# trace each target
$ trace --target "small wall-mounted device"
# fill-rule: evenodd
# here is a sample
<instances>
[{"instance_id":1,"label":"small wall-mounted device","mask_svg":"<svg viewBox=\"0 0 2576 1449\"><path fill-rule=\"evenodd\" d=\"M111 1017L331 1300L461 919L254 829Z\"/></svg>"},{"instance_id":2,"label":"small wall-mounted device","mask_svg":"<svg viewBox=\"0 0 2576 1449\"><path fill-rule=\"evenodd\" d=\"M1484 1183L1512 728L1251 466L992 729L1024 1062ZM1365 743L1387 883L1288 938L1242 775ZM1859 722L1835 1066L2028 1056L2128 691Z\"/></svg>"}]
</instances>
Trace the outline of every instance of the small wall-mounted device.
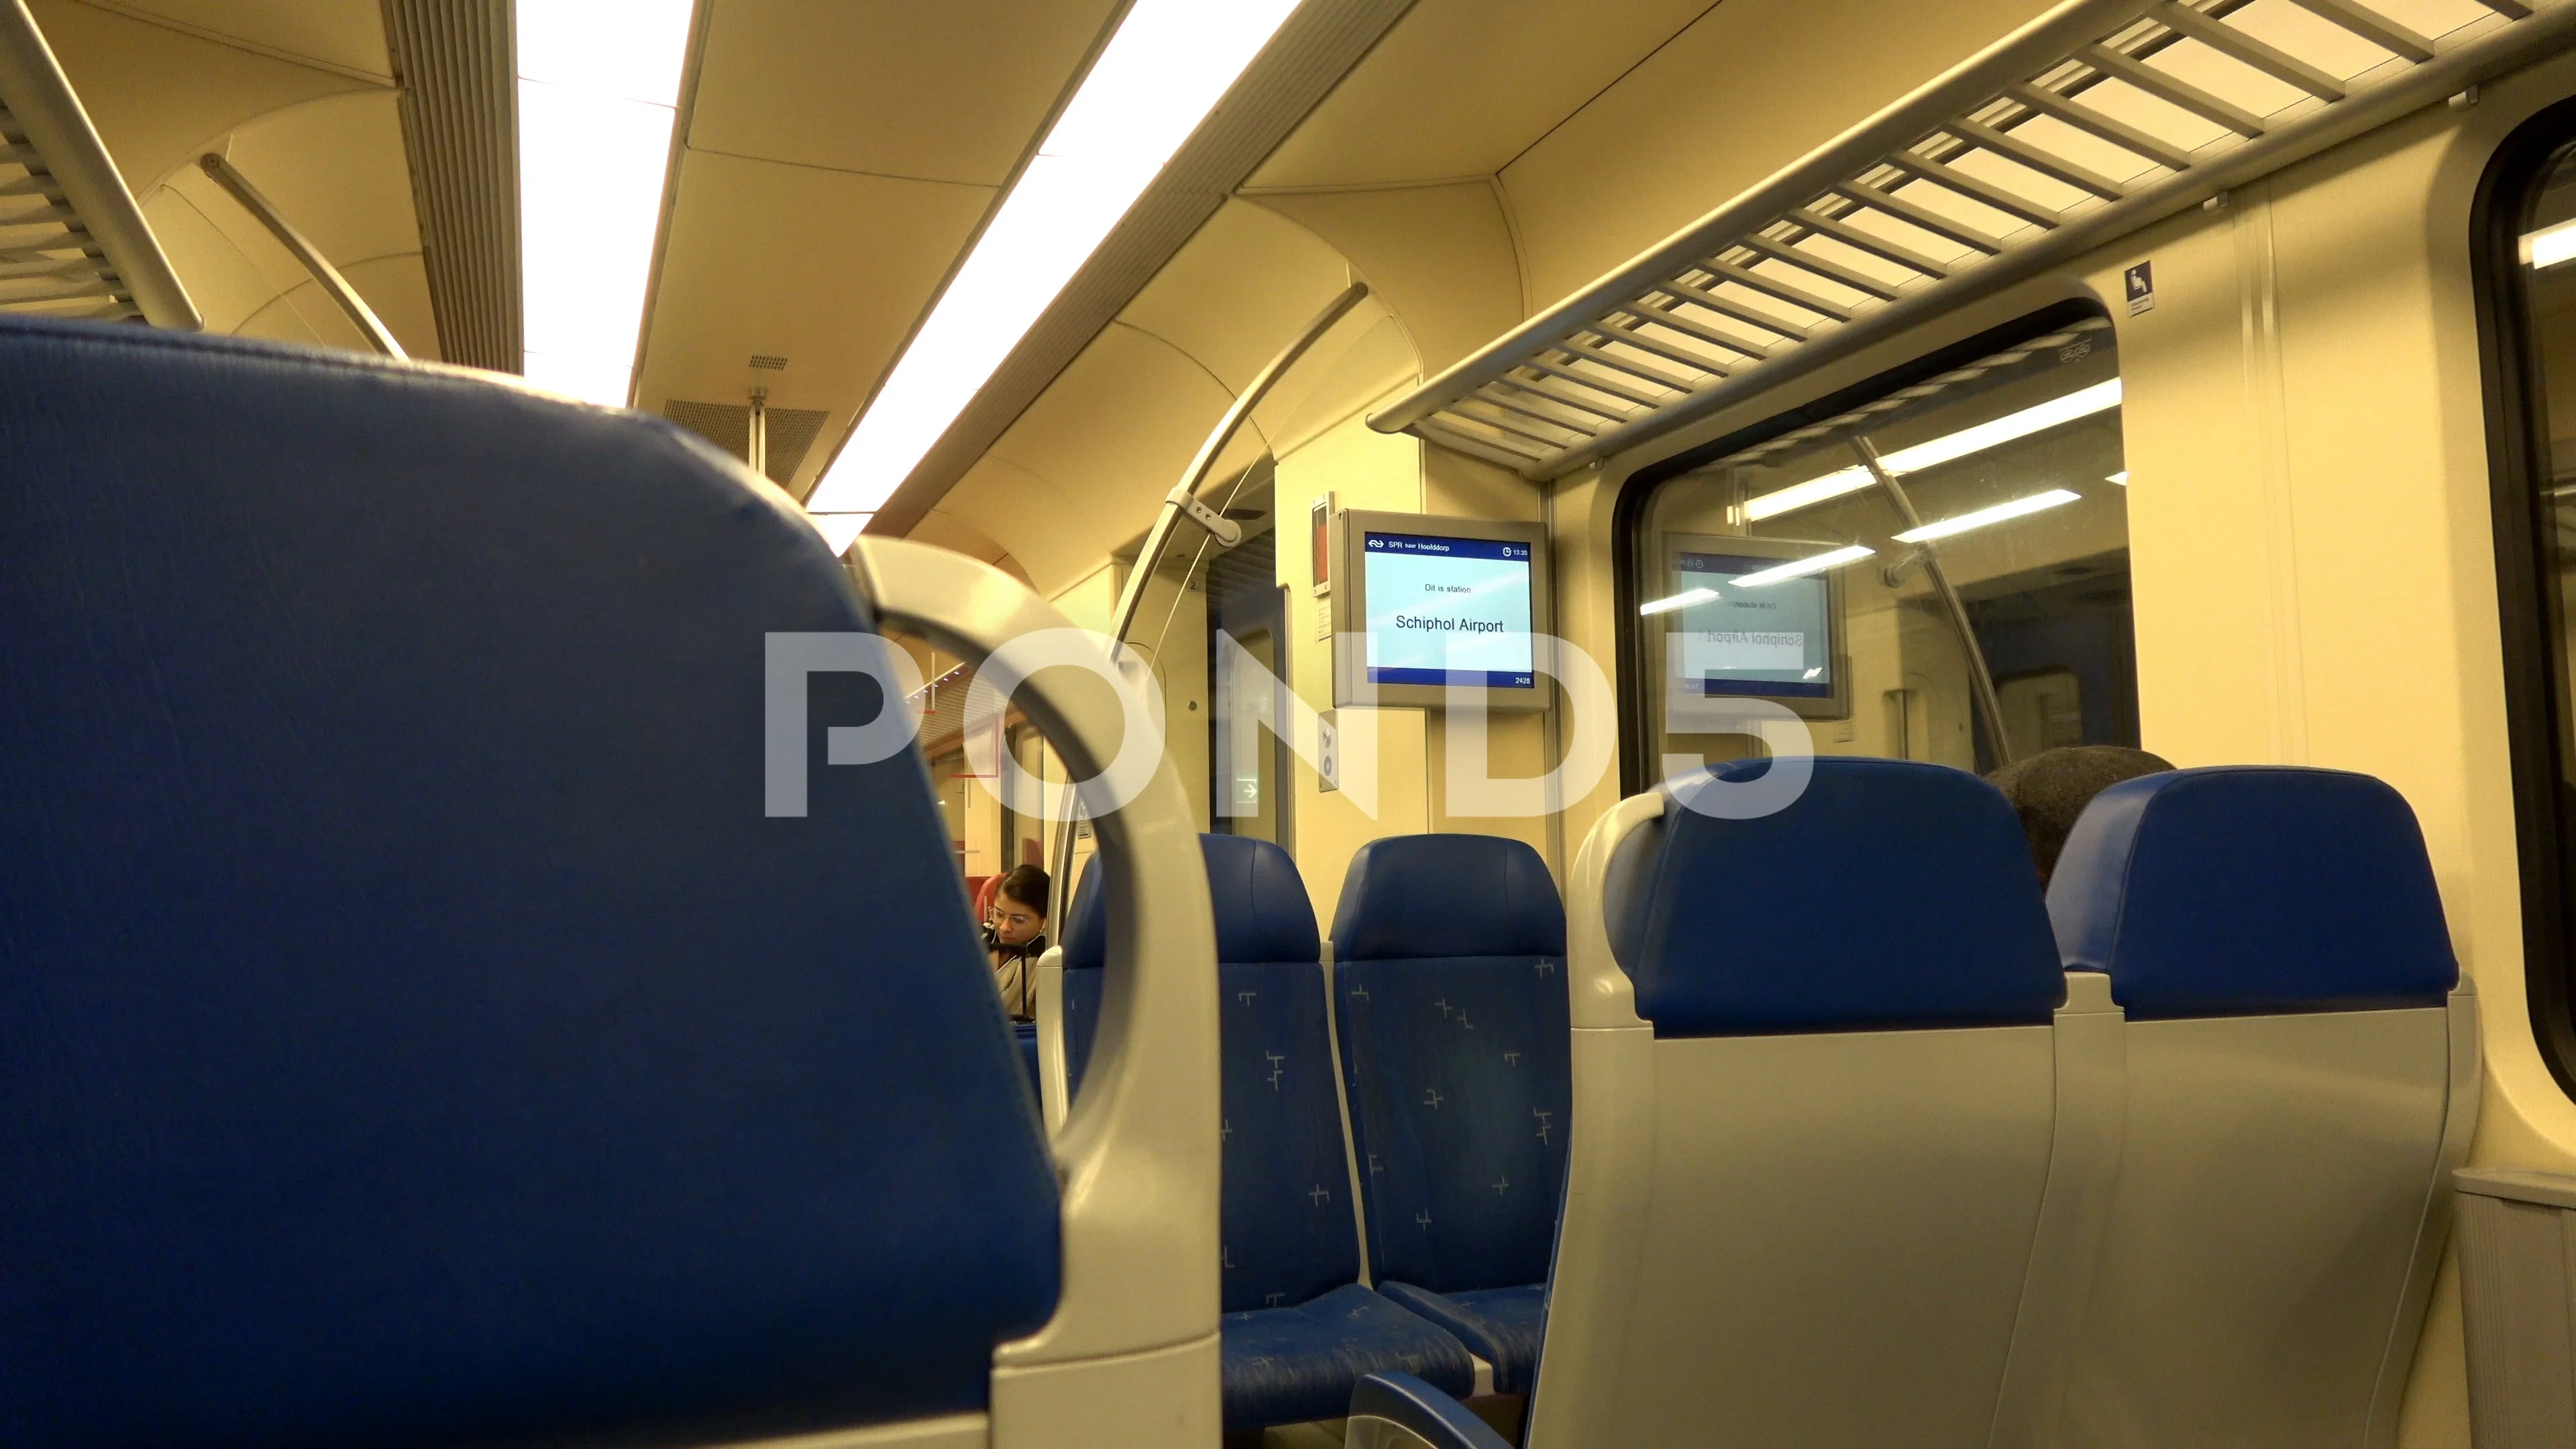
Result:
<instances>
[{"instance_id":1,"label":"small wall-mounted device","mask_svg":"<svg viewBox=\"0 0 2576 1449\"><path fill-rule=\"evenodd\" d=\"M1328 491L1314 500L1310 507L1310 581L1312 594L1320 598L1329 593L1331 586L1331 564L1329 530L1335 495Z\"/></svg>"},{"instance_id":2,"label":"small wall-mounted device","mask_svg":"<svg viewBox=\"0 0 2576 1449\"><path fill-rule=\"evenodd\" d=\"M1350 510L1332 516L1335 704L1445 708L1457 689L1474 689L1489 711L1535 711L1549 708L1554 690L1537 668L1538 637L1553 634L1545 524Z\"/></svg>"}]
</instances>

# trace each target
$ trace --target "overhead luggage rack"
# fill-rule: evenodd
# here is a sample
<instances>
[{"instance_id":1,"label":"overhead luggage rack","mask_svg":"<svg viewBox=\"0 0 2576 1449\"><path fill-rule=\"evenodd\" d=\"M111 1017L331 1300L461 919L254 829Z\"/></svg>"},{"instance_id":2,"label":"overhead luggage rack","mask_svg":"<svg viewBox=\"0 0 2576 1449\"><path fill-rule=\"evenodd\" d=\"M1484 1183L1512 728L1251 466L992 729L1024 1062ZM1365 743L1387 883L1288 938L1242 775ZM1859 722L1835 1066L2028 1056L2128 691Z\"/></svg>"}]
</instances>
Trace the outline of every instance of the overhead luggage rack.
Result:
<instances>
[{"instance_id":1,"label":"overhead luggage rack","mask_svg":"<svg viewBox=\"0 0 2576 1449\"><path fill-rule=\"evenodd\" d=\"M2576 0L2069 0L1370 417L1370 423L1504 464L1537 481L1561 476L1662 431L1816 368L1922 319L2071 259L2085 250L2568 44L2576 29Z\"/></svg>"},{"instance_id":2,"label":"overhead luggage rack","mask_svg":"<svg viewBox=\"0 0 2576 1449\"><path fill-rule=\"evenodd\" d=\"M0 311L94 320L141 320L160 327L196 331L202 322L22 0L0 0Z\"/></svg>"}]
</instances>

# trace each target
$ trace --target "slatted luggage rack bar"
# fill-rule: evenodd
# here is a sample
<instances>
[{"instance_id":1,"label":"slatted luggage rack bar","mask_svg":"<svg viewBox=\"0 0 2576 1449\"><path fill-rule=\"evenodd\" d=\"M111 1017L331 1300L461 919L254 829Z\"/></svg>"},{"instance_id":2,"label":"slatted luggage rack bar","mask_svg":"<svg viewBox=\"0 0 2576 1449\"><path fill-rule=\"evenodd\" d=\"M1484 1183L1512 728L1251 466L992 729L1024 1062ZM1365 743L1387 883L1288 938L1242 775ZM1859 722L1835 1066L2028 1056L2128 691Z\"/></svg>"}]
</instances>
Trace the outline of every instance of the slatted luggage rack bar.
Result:
<instances>
[{"instance_id":1,"label":"slatted luggage rack bar","mask_svg":"<svg viewBox=\"0 0 2576 1449\"><path fill-rule=\"evenodd\" d=\"M142 320L154 326L194 331L203 323L22 0L0 0L0 311L97 320Z\"/></svg>"},{"instance_id":2,"label":"slatted luggage rack bar","mask_svg":"<svg viewBox=\"0 0 2576 1449\"><path fill-rule=\"evenodd\" d=\"M2576 38L2576 0L2069 0L1369 418L1381 432L1403 431L1547 480L1852 352L1921 319L2076 257L2082 251L2540 56Z\"/></svg>"}]
</instances>

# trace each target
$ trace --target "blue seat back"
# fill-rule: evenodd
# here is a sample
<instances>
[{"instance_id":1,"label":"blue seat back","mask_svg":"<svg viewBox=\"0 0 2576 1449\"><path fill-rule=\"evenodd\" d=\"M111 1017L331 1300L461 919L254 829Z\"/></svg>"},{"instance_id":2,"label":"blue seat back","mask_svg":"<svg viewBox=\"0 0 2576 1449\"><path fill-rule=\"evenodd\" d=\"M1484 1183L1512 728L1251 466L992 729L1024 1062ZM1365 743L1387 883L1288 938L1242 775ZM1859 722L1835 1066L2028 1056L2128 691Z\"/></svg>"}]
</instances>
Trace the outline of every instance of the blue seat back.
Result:
<instances>
[{"instance_id":1,"label":"blue seat back","mask_svg":"<svg viewBox=\"0 0 2576 1449\"><path fill-rule=\"evenodd\" d=\"M763 634L870 628L847 576L779 492L659 419L573 405L461 373L225 340L0 319L0 680L0 1240L0 1440L10 1443L411 1444L743 1438L979 1409L994 1346L1047 1320L1060 1283L1055 1179L918 755L826 769L824 727L866 723L885 703L862 675L814 676L806 817L763 818Z\"/></svg>"},{"instance_id":2,"label":"blue seat back","mask_svg":"<svg viewBox=\"0 0 2576 1449\"><path fill-rule=\"evenodd\" d=\"M1221 1001L1223 1310L1233 1312L1299 1304L1359 1277L1358 1245L1333 1069L1319 936L1309 897L1291 856L1274 843L1210 833L1201 837L1215 918ZM1094 874L1086 869L1066 939L1068 1077L1077 1058L1086 1062L1097 1015L1106 919Z\"/></svg>"},{"instance_id":3,"label":"blue seat back","mask_svg":"<svg viewBox=\"0 0 2576 1449\"><path fill-rule=\"evenodd\" d=\"M1062 949L1062 1027L1068 1094L1079 1093L1099 1021L1107 938L1105 893L1096 859L1086 862L1067 912L1067 921L1059 941Z\"/></svg>"},{"instance_id":4,"label":"blue seat back","mask_svg":"<svg viewBox=\"0 0 2576 1449\"><path fill-rule=\"evenodd\" d=\"M1387 838L1365 845L1349 866L1334 922L1335 999L1375 1277L1445 1292L1526 1285L1546 1278L1563 1175L1571 1095L1563 910L1555 884L1535 851L1520 841L1481 835L1439 834Z\"/></svg>"},{"instance_id":5,"label":"blue seat back","mask_svg":"<svg viewBox=\"0 0 2576 1449\"><path fill-rule=\"evenodd\" d=\"M2098 795L2072 831L2048 893L2048 907L2067 967L2109 972L2115 998L2134 1020L2440 1005L2459 975L2429 859L2413 812L2395 789L2367 775L2321 769L2233 766L2175 771L2122 782Z\"/></svg>"},{"instance_id":6,"label":"blue seat back","mask_svg":"<svg viewBox=\"0 0 2576 1449\"><path fill-rule=\"evenodd\" d=\"M1638 1013L1662 1037L1700 1037L1902 1028L2046 1023L2065 989L2027 840L2010 805L1991 784L1958 769L1892 759L1816 757L1808 789L1784 810L1756 819L1724 819L1685 807L1695 791L1754 778L1768 762L1738 761L1669 785L1665 815L1631 833L1612 862L1603 905L1614 955L1634 983Z\"/></svg>"}]
</instances>

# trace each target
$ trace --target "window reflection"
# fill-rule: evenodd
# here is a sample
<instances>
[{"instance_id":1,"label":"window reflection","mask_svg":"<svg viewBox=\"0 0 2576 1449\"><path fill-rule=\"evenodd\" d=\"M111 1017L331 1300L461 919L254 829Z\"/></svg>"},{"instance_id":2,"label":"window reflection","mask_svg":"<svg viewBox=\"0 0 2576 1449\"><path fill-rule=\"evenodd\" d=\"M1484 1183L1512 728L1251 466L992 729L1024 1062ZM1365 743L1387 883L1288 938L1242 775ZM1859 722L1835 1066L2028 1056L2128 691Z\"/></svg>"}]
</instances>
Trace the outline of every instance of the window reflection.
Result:
<instances>
[{"instance_id":1,"label":"window reflection","mask_svg":"<svg viewBox=\"0 0 2576 1449\"><path fill-rule=\"evenodd\" d=\"M2536 488L2540 545L2556 602L2550 616L2557 642L2559 757L2564 772L2576 759L2569 733L2576 711L2569 709L2571 681L2576 681L2576 656L2570 655L2572 630L2570 572L2576 568L2576 160L2564 155L2546 171L2531 197L2519 249L2527 274L2528 333L2536 359L2536 411L2547 474Z\"/></svg>"},{"instance_id":2,"label":"window reflection","mask_svg":"<svg viewBox=\"0 0 2576 1449\"><path fill-rule=\"evenodd\" d=\"M1904 757L1984 771L2060 744L2139 743L2117 359L2109 321L2096 317L2062 328L1810 426L1776 435L1657 485L1633 544L1644 713L1656 756L1711 761L1761 752L1740 730L1743 697L1773 701L1806 719L1820 752Z\"/></svg>"}]
</instances>

